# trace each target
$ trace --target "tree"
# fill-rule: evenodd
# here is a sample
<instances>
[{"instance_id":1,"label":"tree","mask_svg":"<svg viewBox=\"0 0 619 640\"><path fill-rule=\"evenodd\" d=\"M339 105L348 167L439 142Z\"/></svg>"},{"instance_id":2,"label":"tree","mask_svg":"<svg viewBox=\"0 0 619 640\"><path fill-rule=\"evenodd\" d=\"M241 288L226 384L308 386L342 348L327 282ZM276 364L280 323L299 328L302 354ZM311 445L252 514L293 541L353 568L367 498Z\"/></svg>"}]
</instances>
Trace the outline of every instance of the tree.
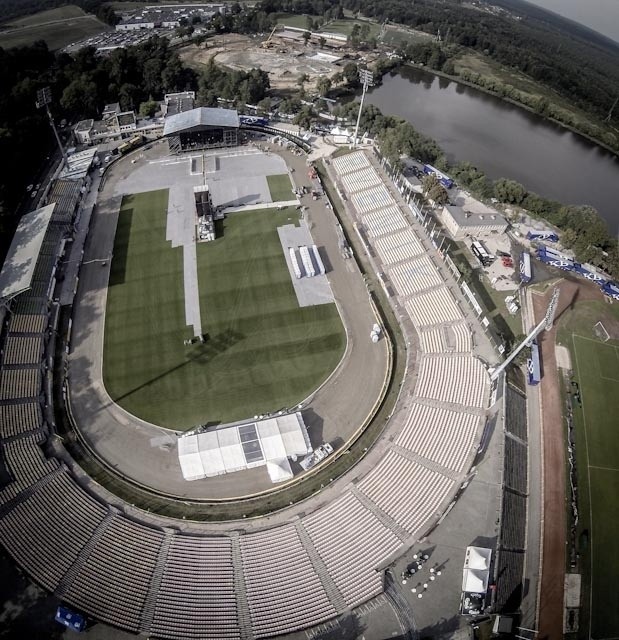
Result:
<instances>
[{"instance_id":1,"label":"tree","mask_svg":"<svg viewBox=\"0 0 619 640\"><path fill-rule=\"evenodd\" d=\"M441 186L439 179L434 174L430 174L423 177L422 181L422 185L423 191L424 196L429 197L430 192L431 192L438 187Z\"/></svg>"},{"instance_id":2,"label":"tree","mask_svg":"<svg viewBox=\"0 0 619 640\"><path fill-rule=\"evenodd\" d=\"M302 35L304 42L304 43L306 47L311 37L311 33L308 31L304 31Z\"/></svg>"},{"instance_id":3,"label":"tree","mask_svg":"<svg viewBox=\"0 0 619 640\"><path fill-rule=\"evenodd\" d=\"M120 88L118 96L121 109L124 111L134 110L138 106L140 90L137 86L131 83L125 83Z\"/></svg>"},{"instance_id":4,"label":"tree","mask_svg":"<svg viewBox=\"0 0 619 640\"><path fill-rule=\"evenodd\" d=\"M310 79L308 74L304 73L299 75L296 81L296 83L300 88L303 91L305 83L309 81Z\"/></svg>"},{"instance_id":5,"label":"tree","mask_svg":"<svg viewBox=\"0 0 619 640\"><path fill-rule=\"evenodd\" d=\"M64 90L60 100L61 107L72 115L77 116L88 116L92 117L98 114L97 84L90 80L87 74L84 74L71 82Z\"/></svg>"},{"instance_id":6,"label":"tree","mask_svg":"<svg viewBox=\"0 0 619 640\"><path fill-rule=\"evenodd\" d=\"M315 113L310 105L304 105L294 118L293 123L298 125L305 129L309 129L317 117Z\"/></svg>"},{"instance_id":7,"label":"tree","mask_svg":"<svg viewBox=\"0 0 619 640\"><path fill-rule=\"evenodd\" d=\"M338 71L331 78L333 85L338 85L343 83L345 79L345 77L342 71Z\"/></svg>"},{"instance_id":8,"label":"tree","mask_svg":"<svg viewBox=\"0 0 619 640\"><path fill-rule=\"evenodd\" d=\"M331 81L328 76L321 76L317 82L317 90L320 96L324 96L328 93L332 85Z\"/></svg>"},{"instance_id":9,"label":"tree","mask_svg":"<svg viewBox=\"0 0 619 640\"><path fill-rule=\"evenodd\" d=\"M495 197L502 202L507 203L520 205L527 194L523 185L513 180L502 178L495 181L493 185L493 189Z\"/></svg>"},{"instance_id":10,"label":"tree","mask_svg":"<svg viewBox=\"0 0 619 640\"><path fill-rule=\"evenodd\" d=\"M319 39L319 43L320 49L323 49L326 43L326 39L324 36L320 36Z\"/></svg>"},{"instance_id":11,"label":"tree","mask_svg":"<svg viewBox=\"0 0 619 640\"><path fill-rule=\"evenodd\" d=\"M439 183L435 185L428 191L427 196L429 198L439 205L445 205L449 200L449 196L447 191L443 185Z\"/></svg>"},{"instance_id":12,"label":"tree","mask_svg":"<svg viewBox=\"0 0 619 640\"><path fill-rule=\"evenodd\" d=\"M153 100L149 100L141 103L139 109L139 115L143 117L151 118L158 112L160 107L159 102Z\"/></svg>"},{"instance_id":13,"label":"tree","mask_svg":"<svg viewBox=\"0 0 619 640\"><path fill-rule=\"evenodd\" d=\"M271 98L267 96L261 100L257 103L258 111L261 115L269 115L271 111L272 104L271 103Z\"/></svg>"},{"instance_id":14,"label":"tree","mask_svg":"<svg viewBox=\"0 0 619 640\"><path fill-rule=\"evenodd\" d=\"M343 73L345 79L347 84L351 87L355 87L359 86L359 74L357 65L353 62L349 62L344 66Z\"/></svg>"}]
</instances>

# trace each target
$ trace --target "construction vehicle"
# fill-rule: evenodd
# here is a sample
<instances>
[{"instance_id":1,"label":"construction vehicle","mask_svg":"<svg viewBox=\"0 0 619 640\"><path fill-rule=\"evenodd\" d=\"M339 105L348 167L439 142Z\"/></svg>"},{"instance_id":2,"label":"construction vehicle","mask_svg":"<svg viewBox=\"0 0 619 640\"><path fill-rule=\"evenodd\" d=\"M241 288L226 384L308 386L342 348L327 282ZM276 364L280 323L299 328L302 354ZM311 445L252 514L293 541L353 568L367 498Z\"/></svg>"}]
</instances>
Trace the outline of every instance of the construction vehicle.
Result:
<instances>
[{"instance_id":1,"label":"construction vehicle","mask_svg":"<svg viewBox=\"0 0 619 640\"><path fill-rule=\"evenodd\" d=\"M273 36L279 25L276 24L272 30L269 36L266 40L262 42L261 47L264 49L270 49L273 44L272 40Z\"/></svg>"}]
</instances>

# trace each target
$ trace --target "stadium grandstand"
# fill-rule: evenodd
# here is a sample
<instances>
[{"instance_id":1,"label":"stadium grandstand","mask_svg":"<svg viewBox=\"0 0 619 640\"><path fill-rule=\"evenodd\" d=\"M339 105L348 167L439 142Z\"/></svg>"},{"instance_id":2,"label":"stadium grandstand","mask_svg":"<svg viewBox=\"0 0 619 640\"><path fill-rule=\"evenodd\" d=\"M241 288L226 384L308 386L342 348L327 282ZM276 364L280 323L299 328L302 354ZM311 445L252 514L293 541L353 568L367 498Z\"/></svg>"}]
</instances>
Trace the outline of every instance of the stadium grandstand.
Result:
<instances>
[{"instance_id":1,"label":"stadium grandstand","mask_svg":"<svg viewBox=\"0 0 619 640\"><path fill-rule=\"evenodd\" d=\"M0 276L3 289L14 297L9 313L0 368L0 446L9 480L0 490L0 542L24 571L62 601L99 620L134 633L165 639L259 639L295 632L328 621L384 591L384 567L434 526L457 494L474 459L490 393L489 376L473 352L473 344L464 313L432 260L417 260L425 240L402 222L382 189L359 200L363 225L377 210L384 214L374 227L373 248L385 265L396 263L411 270L390 269L399 304L423 339L410 396L392 417L398 433L377 454L378 463L359 478L333 490L319 506L276 525L265 521L261 528L231 523L229 528L181 522L140 511L116 498L112 507L93 481L85 483L60 459L68 455L59 439L50 440L54 427L44 411L51 403L51 372L44 374L45 353L55 317L49 313L57 265L69 219L54 223L54 205L39 216L29 252ZM225 143L226 131L238 129L238 116L194 112L169 117L168 137L182 145ZM367 158L361 153L340 157L332 163L341 175L368 168ZM514 465L514 485L519 483L520 466ZM404 283L407 274L417 274L409 288ZM520 543L519 529L512 534L517 548ZM409 232L410 244L399 241ZM199 449L201 471L206 469Z\"/></svg>"},{"instance_id":2,"label":"stadium grandstand","mask_svg":"<svg viewBox=\"0 0 619 640\"><path fill-rule=\"evenodd\" d=\"M526 398L522 392L510 383L505 382L505 420L503 478L503 487L500 534L497 546L497 559L494 573L498 577L495 598L496 610L506 613L518 612L521 603L526 541L527 503L528 497L528 470L527 409Z\"/></svg>"},{"instance_id":3,"label":"stadium grandstand","mask_svg":"<svg viewBox=\"0 0 619 640\"><path fill-rule=\"evenodd\" d=\"M0 300L6 304L12 299L28 290L34 278L39 256L53 212L56 204L50 204L23 216L16 231L0 274Z\"/></svg>"}]
</instances>

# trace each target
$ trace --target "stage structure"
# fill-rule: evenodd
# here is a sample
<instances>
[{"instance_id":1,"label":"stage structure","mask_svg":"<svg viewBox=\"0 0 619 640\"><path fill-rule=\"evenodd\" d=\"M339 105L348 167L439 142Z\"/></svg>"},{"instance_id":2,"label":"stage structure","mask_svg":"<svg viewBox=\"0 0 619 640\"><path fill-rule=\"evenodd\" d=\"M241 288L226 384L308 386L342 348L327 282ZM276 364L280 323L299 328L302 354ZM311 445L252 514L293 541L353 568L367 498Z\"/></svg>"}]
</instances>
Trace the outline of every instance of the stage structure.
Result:
<instances>
[{"instance_id":1,"label":"stage structure","mask_svg":"<svg viewBox=\"0 0 619 640\"><path fill-rule=\"evenodd\" d=\"M172 153L186 151L235 146L239 143L239 129L240 123L238 114L236 110L200 107L166 117L163 134L168 140L169 148Z\"/></svg>"}]
</instances>

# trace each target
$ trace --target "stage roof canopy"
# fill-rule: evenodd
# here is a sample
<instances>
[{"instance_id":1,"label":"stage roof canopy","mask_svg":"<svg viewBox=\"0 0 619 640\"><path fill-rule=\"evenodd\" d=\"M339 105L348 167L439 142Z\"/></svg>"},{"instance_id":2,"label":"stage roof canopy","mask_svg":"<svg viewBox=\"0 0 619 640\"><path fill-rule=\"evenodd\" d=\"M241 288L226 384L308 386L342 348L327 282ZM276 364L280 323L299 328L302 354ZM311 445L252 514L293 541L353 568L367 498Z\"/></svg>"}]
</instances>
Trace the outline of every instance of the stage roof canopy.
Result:
<instances>
[{"instance_id":1,"label":"stage roof canopy","mask_svg":"<svg viewBox=\"0 0 619 640\"><path fill-rule=\"evenodd\" d=\"M240 124L237 110L203 107L199 107L170 116L165 120L163 136L172 135L187 131L204 127L221 127L238 128Z\"/></svg>"},{"instance_id":2,"label":"stage roof canopy","mask_svg":"<svg viewBox=\"0 0 619 640\"><path fill-rule=\"evenodd\" d=\"M51 204L24 215L19 223L0 274L0 299L10 299L30 288L36 264L55 204Z\"/></svg>"}]
</instances>

